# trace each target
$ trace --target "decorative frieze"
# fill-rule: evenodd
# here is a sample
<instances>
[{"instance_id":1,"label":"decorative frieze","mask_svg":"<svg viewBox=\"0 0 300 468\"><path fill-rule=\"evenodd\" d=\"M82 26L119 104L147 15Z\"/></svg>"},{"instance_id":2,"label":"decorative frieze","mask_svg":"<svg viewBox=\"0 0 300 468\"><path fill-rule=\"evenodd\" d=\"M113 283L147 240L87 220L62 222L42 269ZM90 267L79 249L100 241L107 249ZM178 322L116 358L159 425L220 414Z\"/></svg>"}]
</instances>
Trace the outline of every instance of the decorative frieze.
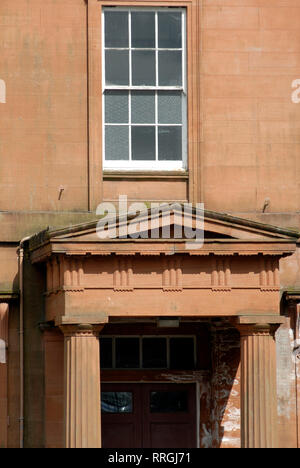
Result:
<instances>
[{"instance_id":1,"label":"decorative frieze","mask_svg":"<svg viewBox=\"0 0 300 468\"><path fill-rule=\"evenodd\" d=\"M277 257L265 256L260 256L260 287L261 291L274 291L279 290L280 286L279 267L279 261Z\"/></svg>"},{"instance_id":2,"label":"decorative frieze","mask_svg":"<svg viewBox=\"0 0 300 468\"><path fill-rule=\"evenodd\" d=\"M120 257L116 256L114 260L115 264L113 275L113 285L114 291L133 291L133 275L132 258L129 256L122 256Z\"/></svg>"},{"instance_id":3,"label":"decorative frieze","mask_svg":"<svg viewBox=\"0 0 300 468\"><path fill-rule=\"evenodd\" d=\"M223 257L213 256L212 260L211 286L213 291L231 291L231 270L230 257Z\"/></svg>"},{"instance_id":4,"label":"decorative frieze","mask_svg":"<svg viewBox=\"0 0 300 468\"><path fill-rule=\"evenodd\" d=\"M81 258L75 258L71 256L54 256L47 261L47 290L46 294L48 295L62 291L84 291L84 277L83 262Z\"/></svg>"},{"instance_id":5,"label":"decorative frieze","mask_svg":"<svg viewBox=\"0 0 300 468\"><path fill-rule=\"evenodd\" d=\"M209 289L214 292L231 292L237 289L254 289L265 292L275 292L279 290L280 285L278 257L267 255L259 255L256 262L250 261L248 273L240 268L241 262L237 256L227 255L211 255L202 259L178 254L155 256L145 262L145 267L141 267L141 256L122 254L114 255L109 259L102 256L97 258L68 255L55 255L47 261L47 295L65 291L71 291L78 292L90 289L111 289L117 292L128 292L140 289L161 289L167 292L180 292L186 289Z\"/></svg>"},{"instance_id":6,"label":"decorative frieze","mask_svg":"<svg viewBox=\"0 0 300 468\"><path fill-rule=\"evenodd\" d=\"M182 261L181 257L165 257L163 263L162 283L162 287L164 291L183 291L183 279L181 263Z\"/></svg>"}]
</instances>

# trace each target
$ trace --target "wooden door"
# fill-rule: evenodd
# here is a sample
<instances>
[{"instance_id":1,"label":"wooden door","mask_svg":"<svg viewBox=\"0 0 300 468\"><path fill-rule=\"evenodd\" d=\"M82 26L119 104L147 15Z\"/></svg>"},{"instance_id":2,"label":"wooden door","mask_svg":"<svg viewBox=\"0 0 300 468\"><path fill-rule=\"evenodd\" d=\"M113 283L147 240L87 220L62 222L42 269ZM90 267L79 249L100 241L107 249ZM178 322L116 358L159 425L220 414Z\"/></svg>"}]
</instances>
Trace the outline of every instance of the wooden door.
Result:
<instances>
[{"instance_id":1,"label":"wooden door","mask_svg":"<svg viewBox=\"0 0 300 468\"><path fill-rule=\"evenodd\" d=\"M192 448L196 447L196 408L195 385L163 384L148 384L143 386L143 447L148 448Z\"/></svg>"},{"instance_id":2,"label":"wooden door","mask_svg":"<svg viewBox=\"0 0 300 468\"><path fill-rule=\"evenodd\" d=\"M141 386L136 384L103 384L101 390L102 422L102 448L137 448L142 447L141 419Z\"/></svg>"},{"instance_id":3,"label":"wooden door","mask_svg":"<svg viewBox=\"0 0 300 468\"><path fill-rule=\"evenodd\" d=\"M102 384L102 443L104 448L196 448L196 406L195 385L163 384Z\"/></svg>"}]
</instances>

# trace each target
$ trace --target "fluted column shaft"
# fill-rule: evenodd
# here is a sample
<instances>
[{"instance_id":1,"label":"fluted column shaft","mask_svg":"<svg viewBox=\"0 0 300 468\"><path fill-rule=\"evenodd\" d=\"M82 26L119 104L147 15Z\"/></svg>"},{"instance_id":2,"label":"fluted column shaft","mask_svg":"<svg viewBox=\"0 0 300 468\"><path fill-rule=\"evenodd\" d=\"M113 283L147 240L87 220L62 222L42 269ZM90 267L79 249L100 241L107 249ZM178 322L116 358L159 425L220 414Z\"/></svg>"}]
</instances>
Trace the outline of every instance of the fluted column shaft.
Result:
<instances>
[{"instance_id":1,"label":"fluted column shaft","mask_svg":"<svg viewBox=\"0 0 300 468\"><path fill-rule=\"evenodd\" d=\"M242 448L275 448L278 446L277 434L277 406L276 383L276 347L274 335L278 325L270 324L237 325L241 335L241 439Z\"/></svg>"},{"instance_id":2,"label":"fluted column shaft","mask_svg":"<svg viewBox=\"0 0 300 468\"><path fill-rule=\"evenodd\" d=\"M65 448L101 448L101 443L100 371L99 332L102 327L94 327L90 325L81 325L73 326L65 325L61 327L64 334L64 370L65 400Z\"/></svg>"}]
</instances>

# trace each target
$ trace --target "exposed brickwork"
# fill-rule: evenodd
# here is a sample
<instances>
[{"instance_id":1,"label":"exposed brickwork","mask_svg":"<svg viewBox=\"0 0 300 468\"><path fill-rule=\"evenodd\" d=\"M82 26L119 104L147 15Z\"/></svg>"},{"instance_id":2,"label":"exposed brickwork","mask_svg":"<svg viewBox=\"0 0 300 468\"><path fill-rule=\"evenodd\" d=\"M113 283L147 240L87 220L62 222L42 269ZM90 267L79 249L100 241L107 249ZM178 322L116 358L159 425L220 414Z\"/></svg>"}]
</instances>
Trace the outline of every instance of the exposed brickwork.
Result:
<instances>
[{"instance_id":1,"label":"exposed brickwork","mask_svg":"<svg viewBox=\"0 0 300 468\"><path fill-rule=\"evenodd\" d=\"M240 448L240 374L239 370L240 354L240 337L238 331L229 325L221 323L214 328L212 346L213 359L212 394L211 422L212 430L212 446L215 448L219 447L224 448Z\"/></svg>"}]
</instances>

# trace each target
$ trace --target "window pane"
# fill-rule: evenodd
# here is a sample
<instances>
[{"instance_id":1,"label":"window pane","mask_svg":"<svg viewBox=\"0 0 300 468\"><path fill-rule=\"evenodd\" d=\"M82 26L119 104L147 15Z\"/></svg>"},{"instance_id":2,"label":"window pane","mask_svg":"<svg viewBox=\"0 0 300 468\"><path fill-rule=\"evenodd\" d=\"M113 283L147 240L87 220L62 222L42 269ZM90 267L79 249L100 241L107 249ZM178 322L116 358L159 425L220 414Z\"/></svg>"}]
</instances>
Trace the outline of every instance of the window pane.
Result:
<instances>
[{"instance_id":1,"label":"window pane","mask_svg":"<svg viewBox=\"0 0 300 468\"><path fill-rule=\"evenodd\" d=\"M180 51L158 51L158 62L159 86L182 86L182 55Z\"/></svg>"},{"instance_id":2,"label":"window pane","mask_svg":"<svg viewBox=\"0 0 300 468\"><path fill-rule=\"evenodd\" d=\"M181 92L165 91L167 92L158 92L158 123L163 123L182 124L182 96Z\"/></svg>"},{"instance_id":3,"label":"window pane","mask_svg":"<svg viewBox=\"0 0 300 468\"><path fill-rule=\"evenodd\" d=\"M105 160L129 160L129 130L128 126L105 126Z\"/></svg>"},{"instance_id":4,"label":"window pane","mask_svg":"<svg viewBox=\"0 0 300 468\"><path fill-rule=\"evenodd\" d=\"M188 412L188 392L184 391L180 392L163 391L165 392L151 392L150 397L150 413L165 413L184 412Z\"/></svg>"},{"instance_id":5,"label":"window pane","mask_svg":"<svg viewBox=\"0 0 300 468\"><path fill-rule=\"evenodd\" d=\"M143 338L143 368L167 368L167 342L166 338Z\"/></svg>"},{"instance_id":6,"label":"window pane","mask_svg":"<svg viewBox=\"0 0 300 468\"><path fill-rule=\"evenodd\" d=\"M128 33L128 12L105 11L105 47L113 47L124 48L129 46Z\"/></svg>"},{"instance_id":7,"label":"window pane","mask_svg":"<svg viewBox=\"0 0 300 468\"><path fill-rule=\"evenodd\" d=\"M173 161L177 161L182 159L182 127L172 127L162 126L158 128L158 159L161 161L167 161L171 160Z\"/></svg>"},{"instance_id":8,"label":"window pane","mask_svg":"<svg viewBox=\"0 0 300 468\"><path fill-rule=\"evenodd\" d=\"M129 51L110 50L106 50L105 55L105 65L106 85L129 85Z\"/></svg>"},{"instance_id":9,"label":"window pane","mask_svg":"<svg viewBox=\"0 0 300 468\"><path fill-rule=\"evenodd\" d=\"M155 51L132 51L132 85L137 86L155 86Z\"/></svg>"},{"instance_id":10,"label":"window pane","mask_svg":"<svg viewBox=\"0 0 300 468\"><path fill-rule=\"evenodd\" d=\"M110 338L101 338L100 341L100 351L101 369L107 368L111 368L113 367L112 356L112 339Z\"/></svg>"},{"instance_id":11,"label":"window pane","mask_svg":"<svg viewBox=\"0 0 300 468\"><path fill-rule=\"evenodd\" d=\"M105 123L128 123L128 116L129 112L128 107L128 91L105 91Z\"/></svg>"},{"instance_id":12,"label":"window pane","mask_svg":"<svg viewBox=\"0 0 300 468\"><path fill-rule=\"evenodd\" d=\"M155 48L155 14L150 12L132 12L131 17L132 45L133 48Z\"/></svg>"},{"instance_id":13,"label":"window pane","mask_svg":"<svg viewBox=\"0 0 300 468\"><path fill-rule=\"evenodd\" d=\"M158 12L158 48L181 48L182 46L181 18L181 13L170 13Z\"/></svg>"},{"instance_id":14,"label":"window pane","mask_svg":"<svg viewBox=\"0 0 300 468\"><path fill-rule=\"evenodd\" d=\"M146 91L134 91L131 95L131 115L132 123L155 123L155 93L151 91L150 92Z\"/></svg>"},{"instance_id":15,"label":"window pane","mask_svg":"<svg viewBox=\"0 0 300 468\"><path fill-rule=\"evenodd\" d=\"M139 340L139 338L118 338L115 340L116 356L116 368L139 368L140 366Z\"/></svg>"},{"instance_id":16,"label":"window pane","mask_svg":"<svg viewBox=\"0 0 300 468\"><path fill-rule=\"evenodd\" d=\"M141 126L143 127L132 126L132 160L145 160L143 161L155 160L155 127Z\"/></svg>"},{"instance_id":17,"label":"window pane","mask_svg":"<svg viewBox=\"0 0 300 468\"><path fill-rule=\"evenodd\" d=\"M101 392L101 408L103 413L133 413L133 396L132 392Z\"/></svg>"},{"instance_id":18,"label":"window pane","mask_svg":"<svg viewBox=\"0 0 300 468\"><path fill-rule=\"evenodd\" d=\"M194 340L191 338L170 338L170 369L178 369L182 370L189 369L195 369L194 346Z\"/></svg>"}]
</instances>

